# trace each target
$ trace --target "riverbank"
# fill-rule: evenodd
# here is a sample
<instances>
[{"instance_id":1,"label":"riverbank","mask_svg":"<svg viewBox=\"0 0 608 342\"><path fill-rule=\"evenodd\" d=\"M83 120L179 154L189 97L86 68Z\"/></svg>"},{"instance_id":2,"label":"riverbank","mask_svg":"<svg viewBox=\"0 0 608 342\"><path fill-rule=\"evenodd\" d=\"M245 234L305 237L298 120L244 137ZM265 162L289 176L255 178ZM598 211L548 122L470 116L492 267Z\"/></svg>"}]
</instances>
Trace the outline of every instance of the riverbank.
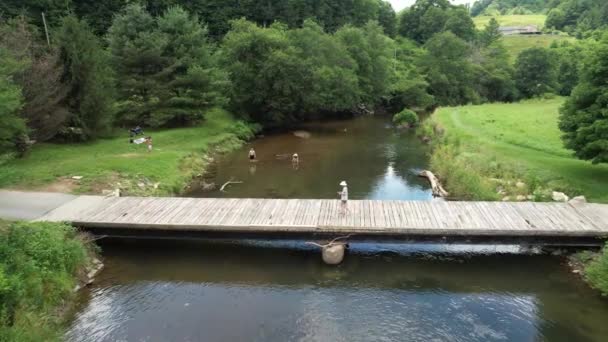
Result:
<instances>
[{"instance_id":1,"label":"riverbank","mask_svg":"<svg viewBox=\"0 0 608 342\"><path fill-rule=\"evenodd\" d=\"M571 152L565 149L560 138L561 134L558 128L558 111L563 102L563 98L530 100L511 104L493 104L439 108L423 128L422 133L436 135L431 161L431 169L439 175L447 189L455 198L473 200L521 200L550 201L553 190L563 192L571 197L583 195L591 202L608 203L608 165L596 165L574 158Z\"/></svg>"},{"instance_id":2,"label":"riverbank","mask_svg":"<svg viewBox=\"0 0 608 342\"><path fill-rule=\"evenodd\" d=\"M76 229L68 225L60 223L39 222L33 223L0 221L0 341L61 341L63 336L65 314L72 305L75 294L75 286L80 286L92 268L99 269L96 257L96 248L86 237L77 233Z\"/></svg>"},{"instance_id":3,"label":"riverbank","mask_svg":"<svg viewBox=\"0 0 608 342\"><path fill-rule=\"evenodd\" d=\"M599 291L604 296L608 296L608 244L601 252L594 252L586 250L571 255L568 260L568 264L574 273L578 274L593 288Z\"/></svg>"},{"instance_id":4,"label":"riverbank","mask_svg":"<svg viewBox=\"0 0 608 342\"><path fill-rule=\"evenodd\" d=\"M254 129L242 122L234 120L230 114L222 110L216 109L206 113L206 119L199 127L146 131L153 139L153 151L149 153L144 145L129 144L127 132L123 136L110 139L101 139L91 143L75 144L44 144L36 145L27 157L6 162L0 174L0 188L62 192L69 193L90 193L101 194L103 190L112 191L116 189L127 195L167 195L181 193L186 185L195 177L203 173L206 167L213 159L214 153L223 153L237 148L254 135Z\"/></svg>"}]
</instances>

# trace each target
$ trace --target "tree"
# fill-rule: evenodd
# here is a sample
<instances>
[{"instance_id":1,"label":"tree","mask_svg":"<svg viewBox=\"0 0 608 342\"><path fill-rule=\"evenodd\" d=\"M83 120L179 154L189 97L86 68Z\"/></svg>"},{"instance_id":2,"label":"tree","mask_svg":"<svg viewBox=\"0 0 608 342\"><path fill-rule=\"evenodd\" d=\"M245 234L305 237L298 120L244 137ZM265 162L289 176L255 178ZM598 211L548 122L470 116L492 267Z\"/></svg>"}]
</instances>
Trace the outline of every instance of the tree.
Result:
<instances>
[{"instance_id":1,"label":"tree","mask_svg":"<svg viewBox=\"0 0 608 342\"><path fill-rule=\"evenodd\" d=\"M465 104L471 102L476 103L480 101L479 96L475 90L473 77L474 73L473 66L468 59L470 54L470 48L468 44L450 31L437 34L430 39L424 46L428 52L422 59L420 64L428 82L430 94L434 96L438 104L443 105L454 105Z\"/></svg>"},{"instance_id":2,"label":"tree","mask_svg":"<svg viewBox=\"0 0 608 342\"><path fill-rule=\"evenodd\" d=\"M17 72L24 66L12 58L6 50L0 47L0 153L10 152L14 150L17 142L21 135L26 133L26 126L24 121L18 114L19 109L22 107L23 103L20 87L15 84L12 79L12 75Z\"/></svg>"},{"instance_id":3,"label":"tree","mask_svg":"<svg viewBox=\"0 0 608 342\"><path fill-rule=\"evenodd\" d=\"M63 19L58 35L60 58L64 68L63 81L69 85L68 100L68 106L72 114L69 119L70 125L81 129L83 133L82 139L94 138L110 127L113 117L113 110L112 75L107 59L100 42L86 22L81 21L73 16L68 16Z\"/></svg>"},{"instance_id":4,"label":"tree","mask_svg":"<svg viewBox=\"0 0 608 342\"><path fill-rule=\"evenodd\" d=\"M212 59L212 47L208 41L208 31L199 21L198 16L191 16L187 11L180 7L171 7L162 16L157 19L158 30L167 38L162 55L169 63L155 78L160 80L158 92L159 100L158 106L152 111L149 123L154 126L173 125L181 126L199 122L203 119L205 111L215 106L220 106L228 102L224 94L227 89L228 78L225 73L217 68Z\"/></svg>"},{"instance_id":5,"label":"tree","mask_svg":"<svg viewBox=\"0 0 608 342\"><path fill-rule=\"evenodd\" d=\"M557 87L557 81L555 57L548 49L535 47L522 51L518 57L515 66L515 79L517 87L520 92L524 97L528 98L541 95L550 92L554 92Z\"/></svg>"},{"instance_id":6,"label":"tree","mask_svg":"<svg viewBox=\"0 0 608 342\"><path fill-rule=\"evenodd\" d=\"M45 141L53 138L62 128L70 114L67 108L66 103L68 88L61 80L63 72L63 67L60 62L58 53L56 49L48 49L47 43L35 38L40 36L35 26L27 24L25 17L19 16L0 26L0 46L9 51L13 59L22 61L23 65L13 76L13 80L21 89L24 102L19 114L27 124L29 137L39 142Z\"/></svg>"},{"instance_id":7,"label":"tree","mask_svg":"<svg viewBox=\"0 0 608 342\"><path fill-rule=\"evenodd\" d=\"M138 4L127 6L114 20L108 34L109 46L112 56L112 64L117 75L119 122L126 124L144 124L157 127L162 126L180 126L198 123L204 118L205 111L212 107L226 103L227 75L214 64L213 49L207 40L207 30L199 21L198 17L191 15L181 7L170 7L158 18L153 17Z\"/></svg>"},{"instance_id":8,"label":"tree","mask_svg":"<svg viewBox=\"0 0 608 342\"><path fill-rule=\"evenodd\" d=\"M514 70L510 63L508 52L500 40L486 47L482 46L477 48L473 53L471 59L475 71L476 85L476 89L483 101L496 101L503 102L512 101L516 99L517 90L513 78Z\"/></svg>"},{"instance_id":9,"label":"tree","mask_svg":"<svg viewBox=\"0 0 608 342\"><path fill-rule=\"evenodd\" d=\"M466 41L473 41L476 37L476 32L475 25L470 16L467 9L463 7L456 7L447 12L447 19L444 26L443 31L450 31L462 39Z\"/></svg>"},{"instance_id":10,"label":"tree","mask_svg":"<svg viewBox=\"0 0 608 342\"><path fill-rule=\"evenodd\" d=\"M498 41L502 38L502 36L499 30L499 23L493 16L489 22L481 32L479 36L480 43L484 46L489 46Z\"/></svg>"},{"instance_id":11,"label":"tree","mask_svg":"<svg viewBox=\"0 0 608 342\"><path fill-rule=\"evenodd\" d=\"M162 55L167 42L166 37L157 30L154 18L139 5L135 4L126 7L119 14L114 17L113 23L108 32L108 43L111 56L111 65L116 75L117 101L117 119L119 123L128 124L146 124L150 119L152 111L158 103L159 98L157 93L161 85L159 80L154 77L171 63Z\"/></svg>"},{"instance_id":12,"label":"tree","mask_svg":"<svg viewBox=\"0 0 608 342\"><path fill-rule=\"evenodd\" d=\"M573 150L578 159L589 160L595 163L608 163L608 117L606 113L608 106L608 86L605 81L608 77L608 34L604 34L603 38L587 54L582 69L581 81L575 88L560 111L560 118L559 127L564 133L563 138L566 147Z\"/></svg>"},{"instance_id":13,"label":"tree","mask_svg":"<svg viewBox=\"0 0 608 342\"><path fill-rule=\"evenodd\" d=\"M361 101L368 105L374 105L379 103L381 99L387 96L389 92L389 80L392 72L390 68L391 62L393 58L394 46L393 42L382 34L382 28L376 23L370 22L363 29L347 26L342 28L336 32L336 36L346 48L349 54L357 64L356 70L359 86Z\"/></svg>"},{"instance_id":14,"label":"tree","mask_svg":"<svg viewBox=\"0 0 608 342\"><path fill-rule=\"evenodd\" d=\"M396 33L397 18L395 12L393 8L389 2L383 0L379 0L378 17L378 22L383 28L385 34L390 37L395 37Z\"/></svg>"},{"instance_id":15,"label":"tree","mask_svg":"<svg viewBox=\"0 0 608 342\"><path fill-rule=\"evenodd\" d=\"M390 82L391 88L389 105L394 110L399 110L403 108L410 108L418 112L423 112L429 110L435 103L435 98L428 93L429 85L420 71L418 64L425 55L425 51L421 48L417 46L415 42L404 38L399 38L396 40L395 59L392 61L394 70L392 78Z\"/></svg>"}]
</instances>

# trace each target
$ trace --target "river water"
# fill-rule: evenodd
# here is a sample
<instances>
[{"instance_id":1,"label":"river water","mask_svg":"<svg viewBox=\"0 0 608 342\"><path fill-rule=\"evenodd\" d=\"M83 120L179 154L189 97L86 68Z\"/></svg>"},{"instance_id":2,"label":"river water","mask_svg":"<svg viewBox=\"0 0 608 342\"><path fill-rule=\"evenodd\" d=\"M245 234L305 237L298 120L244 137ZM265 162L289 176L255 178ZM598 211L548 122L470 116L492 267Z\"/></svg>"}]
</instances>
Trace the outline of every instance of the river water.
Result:
<instances>
[{"instance_id":1,"label":"river water","mask_svg":"<svg viewBox=\"0 0 608 342\"><path fill-rule=\"evenodd\" d=\"M516 246L413 245L365 242L353 243L344 263L336 267L323 265L318 250L301 242L289 241L250 241L100 240L106 267L93 285L80 293L66 336L68 341L608 341L608 301L590 289L575 275L569 272L561 257L529 254L525 248ZM302 198L334 198L340 180L347 180L353 198L430 200L428 184L416 176L416 171L427 167L427 149L410 132L395 132L385 119L365 117L349 121L310 125L296 136L290 133L265 137L252 143L258 154L258 163L247 162L248 146L219 160L207 181L222 184L231 179L244 182L229 186L226 192L193 190L192 194L203 196ZM288 156L296 151L300 156L300 165L294 169Z\"/></svg>"}]
</instances>

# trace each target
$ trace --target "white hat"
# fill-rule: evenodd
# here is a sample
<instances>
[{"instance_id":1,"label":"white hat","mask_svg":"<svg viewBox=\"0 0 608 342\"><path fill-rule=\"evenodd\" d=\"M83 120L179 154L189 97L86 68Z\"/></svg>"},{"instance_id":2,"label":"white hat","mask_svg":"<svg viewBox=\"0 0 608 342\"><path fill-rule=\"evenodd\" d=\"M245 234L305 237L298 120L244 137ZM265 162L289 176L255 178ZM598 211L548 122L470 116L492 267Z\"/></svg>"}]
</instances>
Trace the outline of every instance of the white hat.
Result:
<instances>
[{"instance_id":1,"label":"white hat","mask_svg":"<svg viewBox=\"0 0 608 342\"><path fill-rule=\"evenodd\" d=\"M347 185L346 181L343 181L338 185L343 186L347 186Z\"/></svg>"}]
</instances>

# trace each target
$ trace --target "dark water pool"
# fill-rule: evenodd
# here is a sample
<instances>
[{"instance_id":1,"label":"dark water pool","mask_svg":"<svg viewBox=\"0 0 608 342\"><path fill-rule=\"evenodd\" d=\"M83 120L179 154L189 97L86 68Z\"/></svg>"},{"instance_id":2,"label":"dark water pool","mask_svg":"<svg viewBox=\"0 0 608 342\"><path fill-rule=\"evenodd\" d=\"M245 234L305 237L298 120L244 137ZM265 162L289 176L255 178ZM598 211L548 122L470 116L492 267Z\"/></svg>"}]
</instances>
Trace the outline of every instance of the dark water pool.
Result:
<instances>
[{"instance_id":1,"label":"dark water pool","mask_svg":"<svg viewBox=\"0 0 608 342\"><path fill-rule=\"evenodd\" d=\"M608 303L566 270L559 257L519 254L519 247L429 246L354 244L343 265L332 267L323 265L317 251L297 242L240 244L198 242L138 241L134 242L115 242L103 245L107 268L92 288L83 293L66 339L72 341L569 341L605 341L608 334Z\"/></svg>"}]
</instances>

